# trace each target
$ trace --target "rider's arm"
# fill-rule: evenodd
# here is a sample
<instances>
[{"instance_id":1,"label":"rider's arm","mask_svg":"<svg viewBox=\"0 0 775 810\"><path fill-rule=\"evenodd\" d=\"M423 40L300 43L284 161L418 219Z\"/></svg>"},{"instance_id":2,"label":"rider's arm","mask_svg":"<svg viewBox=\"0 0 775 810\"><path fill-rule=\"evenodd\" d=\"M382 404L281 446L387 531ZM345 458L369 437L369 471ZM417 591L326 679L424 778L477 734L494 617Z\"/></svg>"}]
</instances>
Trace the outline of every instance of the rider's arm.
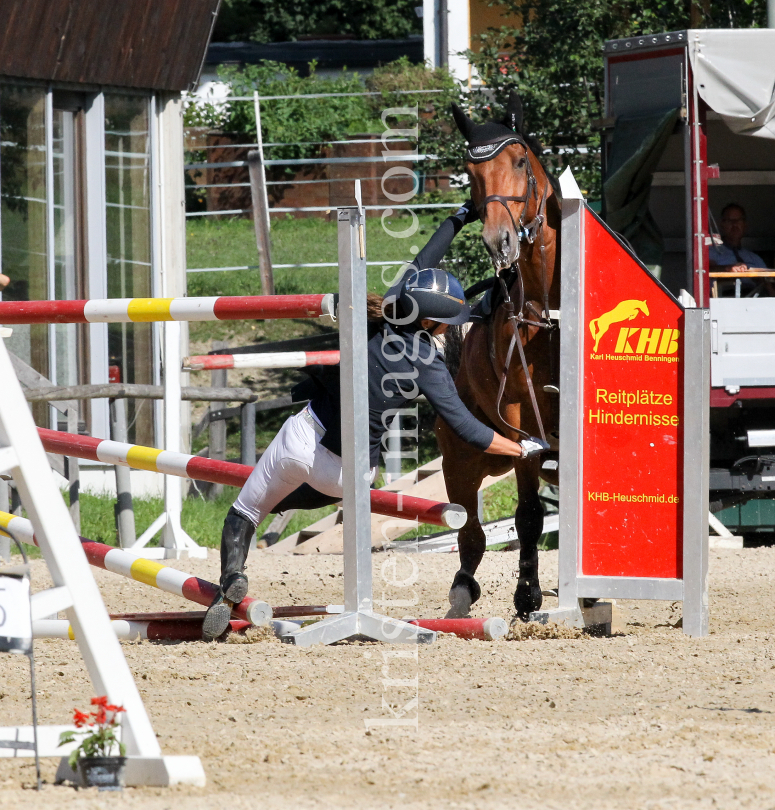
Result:
<instances>
[{"instance_id":1,"label":"rider's arm","mask_svg":"<svg viewBox=\"0 0 775 810\"><path fill-rule=\"evenodd\" d=\"M433 356L432 362L426 363L419 361L414 364L418 372L416 381L420 392L424 394L436 412L449 426L458 437L481 451L487 451L492 444L495 433L493 429L485 425L473 416L461 400L454 383L441 357L435 349L431 349ZM426 353L426 349L421 349L420 356Z\"/></svg>"},{"instance_id":2,"label":"rider's arm","mask_svg":"<svg viewBox=\"0 0 775 810\"><path fill-rule=\"evenodd\" d=\"M453 215L443 221L410 265L415 269L420 270L435 267L439 267L440 263L450 246L454 238L463 226L478 219L473 203L469 200Z\"/></svg>"},{"instance_id":3,"label":"rider's arm","mask_svg":"<svg viewBox=\"0 0 775 810\"><path fill-rule=\"evenodd\" d=\"M492 444L484 451L487 453L492 454L512 456L521 456L523 451L520 445L501 435L494 431Z\"/></svg>"},{"instance_id":4,"label":"rider's arm","mask_svg":"<svg viewBox=\"0 0 775 810\"><path fill-rule=\"evenodd\" d=\"M435 360L418 379L418 385L436 412L449 426L459 438L485 453L519 457L523 452L520 445L499 434L475 418L461 400L452 379L441 359L438 355Z\"/></svg>"}]
</instances>

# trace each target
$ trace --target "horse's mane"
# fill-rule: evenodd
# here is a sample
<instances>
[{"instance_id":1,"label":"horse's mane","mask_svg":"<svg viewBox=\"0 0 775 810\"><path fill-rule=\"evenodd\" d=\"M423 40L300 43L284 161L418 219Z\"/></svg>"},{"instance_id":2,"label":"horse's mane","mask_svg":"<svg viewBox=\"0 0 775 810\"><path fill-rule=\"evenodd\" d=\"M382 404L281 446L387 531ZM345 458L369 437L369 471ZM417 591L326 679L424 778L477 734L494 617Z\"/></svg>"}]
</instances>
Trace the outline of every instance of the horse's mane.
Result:
<instances>
[{"instance_id":1,"label":"horse's mane","mask_svg":"<svg viewBox=\"0 0 775 810\"><path fill-rule=\"evenodd\" d=\"M536 136L520 132L528 147L537 159L547 177L552 188L560 204L562 201L562 197L559 180L545 165L541 158L545 150L542 144Z\"/></svg>"}]
</instances>

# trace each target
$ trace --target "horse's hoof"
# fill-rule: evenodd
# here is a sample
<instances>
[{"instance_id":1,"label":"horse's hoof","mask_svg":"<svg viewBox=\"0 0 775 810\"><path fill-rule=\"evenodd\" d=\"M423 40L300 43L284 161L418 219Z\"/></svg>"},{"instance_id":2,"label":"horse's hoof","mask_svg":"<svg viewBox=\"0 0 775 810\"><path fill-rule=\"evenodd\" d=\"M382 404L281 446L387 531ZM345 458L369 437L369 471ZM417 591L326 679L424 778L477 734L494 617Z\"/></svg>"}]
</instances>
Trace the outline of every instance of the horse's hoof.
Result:
<instances>
[{"instance_id":1,"label":"horse's hoof","mask_svg":"<svg viewBox=\"0 0 775 810\"><path fill-rule=\"evenodd\" d=\"M522 621L527 622L531 613L540 609L542 605L542 592L539 584L528 580L520 579L517 586L514 596L514 603L518 618Z\"/></svg>"},{"instance_id":2,"label":"horse's hoof","mask_svg":"<svg viewBox=\"0 0 775 810\"><path fill-rule=\"evenodd\" d=\"M451 606L444 618L451 619L465 618L469 616L472 602L469 590L464 586L452 588L449 593L449 601Z\"/></svg>"},{"instance_id":3,"label":"horse's hoof","mask_svg":"<svg viewBox=\"0 0 775 810\"><path fill-rule=\"evenodd\" d=\"M447 613L446 618L462 618L469 615L471 605L479 599L481 594L480 587L472 575L460 570L456 573L449 593L450 611Z\"/></svg>"}]
</instances>

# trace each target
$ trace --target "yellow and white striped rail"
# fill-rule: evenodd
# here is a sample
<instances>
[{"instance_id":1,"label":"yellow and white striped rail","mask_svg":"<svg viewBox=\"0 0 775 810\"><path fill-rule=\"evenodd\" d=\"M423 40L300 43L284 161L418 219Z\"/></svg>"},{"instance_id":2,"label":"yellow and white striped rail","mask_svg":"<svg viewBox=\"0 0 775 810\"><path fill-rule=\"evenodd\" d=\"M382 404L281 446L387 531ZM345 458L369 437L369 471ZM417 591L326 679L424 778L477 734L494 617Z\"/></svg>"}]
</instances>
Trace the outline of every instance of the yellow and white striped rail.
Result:
<instances>
[{"instance_id":1,"label":"yellow and white striped rail","mask_svg":"<svg viewBox=\"0 0 775 810\"><path fill-rule=\"evenodd\" d=\"M189 574L142 557L128 550L111 547L104 544L81 538L82 547L90 564L119 575L151 586L204 606L210 606L218 590L218 586ZM30 520L0 511L0 534L13 536L20 542L30 545L37 545ZM235 617L260 626L271 619L271 606L261 601L247 597L231 611Z\"/></svg>"}]
</instances>

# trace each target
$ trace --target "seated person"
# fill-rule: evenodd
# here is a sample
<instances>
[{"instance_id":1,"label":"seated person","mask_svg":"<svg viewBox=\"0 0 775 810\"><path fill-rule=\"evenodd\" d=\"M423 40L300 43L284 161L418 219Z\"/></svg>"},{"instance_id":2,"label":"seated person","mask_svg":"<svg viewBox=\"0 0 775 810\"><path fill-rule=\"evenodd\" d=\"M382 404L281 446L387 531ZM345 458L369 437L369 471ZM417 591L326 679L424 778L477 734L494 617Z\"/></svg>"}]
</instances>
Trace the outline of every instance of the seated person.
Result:
<instances>
[{"instance_id":1,"label":"seated person","mask_svg":"<svg viewBox=\"0 0 775 810\"><path fill-rule=\"evenodd\" d=\"M721 212L720 228L722 245L712 245L709 249L709 261L711 268L718 271L739 273L760 270L766 270L766 265L763 259L757 254L741 246L747 229L747 225L745 209L737 203L728 203ZM757 285L753 280L746 280L743 284L742 295L753 292Z\"/></svg>"}]
</instances>

